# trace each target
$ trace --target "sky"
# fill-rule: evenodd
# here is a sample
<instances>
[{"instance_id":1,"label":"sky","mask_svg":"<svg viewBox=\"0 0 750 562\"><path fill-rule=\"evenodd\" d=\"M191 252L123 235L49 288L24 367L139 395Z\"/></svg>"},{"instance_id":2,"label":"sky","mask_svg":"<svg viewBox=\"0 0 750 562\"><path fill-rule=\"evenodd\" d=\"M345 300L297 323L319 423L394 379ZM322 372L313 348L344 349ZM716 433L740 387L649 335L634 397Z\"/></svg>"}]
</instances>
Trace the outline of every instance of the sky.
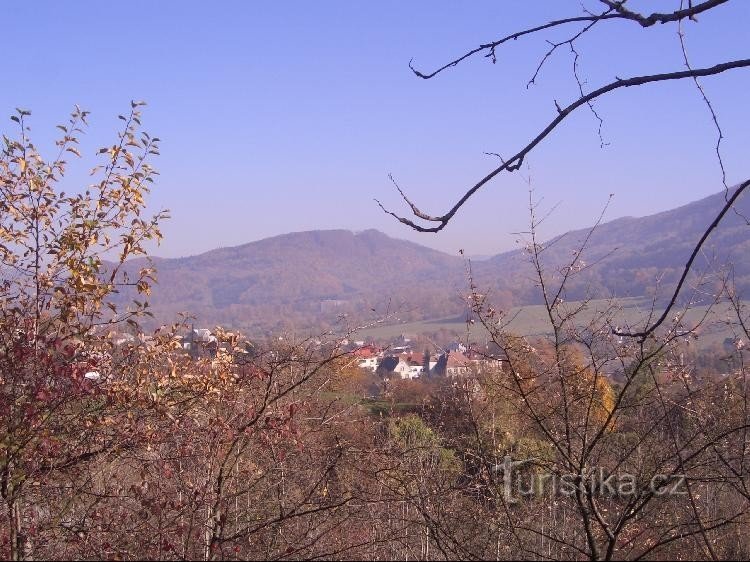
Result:
<instances>
[{"instance_id":1,"label":"sky","mask_svg":"<svg viewBox=\"0 0 750 562\"><path fill-rule=\"evenodd\" d=\"M577 97L570 50L562 47L547 61L533 87L526 84L552 41L564 40L580 28L574 26L510 42L498 52L496 62L478 55L428 81L415 77L407 63L428 71L487 41L556 18L582 14L580 0L463 2L382 0L377 2L325 1L189 1L67 2L5 2L0 26L4 54L0 74L0 132L11 134L14 107L30 109L34 141L52 155L57 122L62 123L75 103L92 112L82 162L74 165L65 190L84 186L97 147L113 143L121 114L128 111L130 99L145 100L143 128L161 139L161 156L153 163L161 174L150 198L151 209L168 208L173 216L164 226L165 239L154 254L167 257L185 256L289 232L317 229L378 230L450 253L491 254L514 248L521 232L528 229L529 184L542 209L553 209L540 234L550 236L594 223L611 194L615 194L605 217L641 216L679 206L723 189L714 147L718 133L693 82L681 81L616 92L595 104L604 121L602 149L596 119L586 109L572 115L530 155L520 173L500 175L474 196L441 234L416 234L381 211L373 199L402 214L408 211L387 177L390 173L421 209L432 214L443 214L469 187L498 164L487 152L513 155L555 117L555 99L563 106ZM588 91L619 77L684 69L675 25L643 29L631 22L600 23L576 43L584 86ZM747 178L750 140L750 69L702 80L723 130L722 153L730 185ZM685 24L687 50L695 67L748 57L747 32L750 2L735 0ZM645 11L675 9L678 0L628 3ZM584 4L599 12L598 2L587 0Z\"/></svg>"}]
</instances>

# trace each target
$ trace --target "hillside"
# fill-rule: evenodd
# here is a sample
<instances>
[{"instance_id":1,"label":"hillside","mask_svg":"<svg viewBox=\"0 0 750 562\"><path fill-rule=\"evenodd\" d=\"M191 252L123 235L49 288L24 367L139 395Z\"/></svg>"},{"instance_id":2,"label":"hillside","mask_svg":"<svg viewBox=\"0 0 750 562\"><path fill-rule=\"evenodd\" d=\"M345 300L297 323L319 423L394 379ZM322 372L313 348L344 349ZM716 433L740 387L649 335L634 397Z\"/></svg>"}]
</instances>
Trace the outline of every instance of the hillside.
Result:
<instances>
[{"instance_id":1,"label":"hillside","mask_svg":"<svg viewBox=\"0 0 750 562\"><path fill-rule=\"evenodd\" d=\"M627 217L601 224L594 232L581 259L589 266L570 281L567 298L574 300L584 298L588 293L600 297L615 295L621 297L651 295L659 281L659 295L666 295L673 289L694 246L725 203L725 191L668 211L640 218ZM747 259L750 248L750 229L745 218L750 216L750 198L744 193L737 202L735 212L729 212L718 228L712 233L695 263L694 272L711 274L714 284L721 265L733 263L736 284L746 292L750 291L750 264ZM530 279L532 271L524 254L518 250L498 255L488 261L477 263L474 268L478 281L501 292L512 292L516 304L539 303L538 290ZM566 233L548 242L549 249L542 254L546 271L552 274L569 261L589 231L585 229Z\"/></svg>"},{"instance_id":2,"label":"hillside","mask_svg":"<svg viewBox=\"0 0 750 562\"><path fill-rule=\"evenodd\" d=\"M159 282L150 301L158 322L173 320L178 312L189 311L200 325L224 324L256 333L271 330L333 326L338 316L345 313L351 322L361 322L397 310L399 322L461 315L466 311L458 295L467 289L464 260L411 242L391 238L375 230L353 233L344 229L293 233L179 259L155 259ZM565 299L577 300L589 295L597 297L651 295L659 278L660 295L669 293L693 247L724 202L724 192L666 212L640 218L621 218L598 226L582 258L590 266L571 280ZM540 301L527 258L520 249L472 263L477 285L490 289L501 306L535 304ZM743 216L750 216L750 199L740 198L736 213L728 214L723 224L713 233L696 265L696 271L715 271L715 264L734 263L737 286L750 292L750 265L746 258L750 249L750 230ZM550 241L543 257L548 274L558 270L580 245L588 230L571 231ZM134 270L144 262L137 259L128 266ZM120 300L132 298L133 294L122 294Z\"/></svg>"},{"instance_id":3,"label":"hillside","mask_svg":"<svg viewBox=\"0 0 750 562\"><path fill-rule=\"evenodd\" d=\"M338 315L347 314L352 321L371 319L388 311L398 310L400 319L411 319L457 313L462 309L456 294L465 284L464 267L461 259L406 241L393 239L375 230L354 233L344 230L329 230L286 234L235 247L222 248L194 256L176 259L153 259L158 271L158 283L149 302L158 320L172 318L180 311L190 311L201 325L227 324L255 332L262 330L319 326L335 322ZM143 265L142 259L128 264L132 270ZM123 294L121 300L129 299L133 294Z\"/></svg>"}]
</instances>

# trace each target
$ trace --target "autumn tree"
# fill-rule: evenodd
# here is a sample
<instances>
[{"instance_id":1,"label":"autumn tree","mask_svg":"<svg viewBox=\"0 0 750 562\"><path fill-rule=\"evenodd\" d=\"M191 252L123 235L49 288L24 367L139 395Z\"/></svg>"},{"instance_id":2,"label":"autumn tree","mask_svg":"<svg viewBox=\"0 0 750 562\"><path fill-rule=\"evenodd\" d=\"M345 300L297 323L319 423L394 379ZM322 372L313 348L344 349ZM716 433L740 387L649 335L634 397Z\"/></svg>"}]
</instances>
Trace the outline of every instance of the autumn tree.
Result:
<instances>
[{"instance_id":1,"label":"autumn tree","mask_svg":"<svg viewBox=\"0 0 750 562\"><path fill-rule=\"evenodd\" d=\"M108 407L115 399L106 383L117 374L109 333L148 311L145 300L118 311L107 299L125 283L148 295L152 270L144 267L135 278L123 279L117 273L127 258L145 253L145 243L160 239L159 221L167 215L162 212L150 217L145 216L145 198L155 174L148 160L158 152L158 140L139 130L141 102L134 102L114 143L99 150L100 163L92 170L90 186L67 194L60 189L71 159L80 157L79 138L87 124L88 112L76 108L66 124L60 125L55 158L47 161L29 138L29 111L19 110L11 118L18 127L15 137L4 136L0 165L0 381L0 407L3 419L0 455L1 493L5 505L3 541L6 555L17 560L33 553L40 507L30 501L55 475L128 444L126 436L108 436Z\"/></svg>"},{"instance_id":2,"label":"autumn tree","mask_svg":"<svg viewBox=\"0 0 750 562\"><path fill-rule=\"evenodd\" d=\"M192 354L184 348L188 327L182 319L146 334L137 321L149 313L148 298L156 277L153 268L143 267L133 276L127 259L146 254L147 244L160 238L159 224L165 212L146 217L146 197L155 174L148 161L158 153L158 139L140 131L141 103L133 103L114 144L100 149L90 185L67 194L60 190L71 157L81 157L78 144L89 114L77 108L62 129L55 160L47 161L29 138L29 112L20 110L12 118L19 130L15 138L5 137L0 169L0 412L3 418L0 437L1 549L9 559L52 558L210 559L356 557L400 530L373 529L373 497L395 456L375 445L380 423L361 405L340 398L355 386L367 384L341 345L352 334L332 332L308 339L251 345L239 334L216 327L213 352ZM114 305L126 291L136 291L136 299L124 308ZM386 494L384 512L401 500L396 494Z\"/></svg>"}]
</instances>

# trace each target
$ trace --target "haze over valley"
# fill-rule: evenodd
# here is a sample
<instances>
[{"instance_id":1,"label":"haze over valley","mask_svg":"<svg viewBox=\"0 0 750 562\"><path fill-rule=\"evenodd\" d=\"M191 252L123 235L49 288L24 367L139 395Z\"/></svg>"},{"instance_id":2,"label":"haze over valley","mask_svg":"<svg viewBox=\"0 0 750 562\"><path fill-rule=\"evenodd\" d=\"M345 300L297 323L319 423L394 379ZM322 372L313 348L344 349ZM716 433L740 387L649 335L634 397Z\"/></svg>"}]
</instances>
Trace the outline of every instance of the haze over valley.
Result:
<instances>
[{"instance_id":1,"label":"haze over valley","mask_svg":"<svg viewBox=\"0 0 750 562\"><path fill-rule=\"evenodd\" d=\"M168 322L180 312L190 312L200 326L228 325L254 334L293 329L310 331L376 320L390 315L390 322L401 322L466 315L464 296L469 288L467 261L463 256L446 254L414 243L389 237L378 231L325 230L292 233L184 258L170 259L153 258L158 280L149 301L156 322ZM668 297L696 241L707 227L707 221L725 204L725 191L706 198L656 215L622 218L600 224L593 232L577 266L582 270L570 280L565 296L569 299L654 296L658 282L658 296ZM740 290L750 288L750 267L742 258L750 249L750 238L745 218L750 215L750 201L740 198L735 209L711 236L698 259L692 279L705 272L703 282L716 288L728 263L734 264L734 280ZM541 303L527 252L522 248L470 263L477 287L488 290L498 306L507 307ZM547 242L542 258L550 279L563 267L569 264L590 229L569 232ZM133 260L130 271L143 266L143 260ZM133 296L125 292L117 297L125 301Z\"/></svg>"}]
</instances>

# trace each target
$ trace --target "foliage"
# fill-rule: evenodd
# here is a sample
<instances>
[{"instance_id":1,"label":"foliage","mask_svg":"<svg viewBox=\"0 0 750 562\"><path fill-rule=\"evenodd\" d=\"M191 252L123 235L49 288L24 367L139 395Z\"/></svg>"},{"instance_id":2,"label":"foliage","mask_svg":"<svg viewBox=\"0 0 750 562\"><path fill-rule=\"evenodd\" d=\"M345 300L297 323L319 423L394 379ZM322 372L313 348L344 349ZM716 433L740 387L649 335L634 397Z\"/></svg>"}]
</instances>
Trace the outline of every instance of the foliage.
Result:
<instances>
[{"instance_id":1,"label":"foliage","mask_svg":"<svg viewBox=\"0 0 750 562\"><path fill-rule=\"evenodd\" d=\"M123 411L117 407L129 398L116 385L106 386L106 381L116 375L123 365L113 357L109 330L148 312L146 302L137 302L119 312L107 299L125 284L133 286L139 294L148 295L153 271L145 266L127 280L117 278L125 259L145 253L145 243L162 237L158 226L165 213L144 219L145 198L155 174L147 160L158 152L158 139L139 131L141 102L134 102L115 143L98 151L102 163L92 170L93 183L82 192L67 195L59 189L71 156L81 157L77 146L89 113L76 108L67 124L57 126L61 131L55 160L46 161L29 138L28 111L20 110L11 118L19 125L17 138L4 137L0 165L0 271L0 408L7 423L2 427L0 470L9 534L3 540L13 559L28 551L31 531L24 523L27 489L44 485L61 470L71 468L114 450L127 448L135 436L119 432L116 420Z\"/></svg>"}]
</instances>

